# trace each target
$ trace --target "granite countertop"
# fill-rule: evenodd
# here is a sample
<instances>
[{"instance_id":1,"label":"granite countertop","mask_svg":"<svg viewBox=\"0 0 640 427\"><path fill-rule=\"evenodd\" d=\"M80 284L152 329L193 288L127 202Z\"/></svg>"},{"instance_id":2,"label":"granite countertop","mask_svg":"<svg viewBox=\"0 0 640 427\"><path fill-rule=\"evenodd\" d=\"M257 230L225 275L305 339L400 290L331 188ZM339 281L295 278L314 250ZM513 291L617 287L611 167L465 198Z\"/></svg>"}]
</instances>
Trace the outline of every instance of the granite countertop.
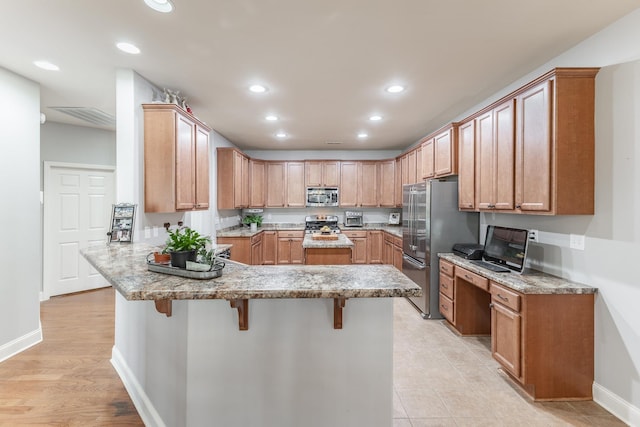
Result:
<instances>
[{"instance_id":1,"label":"granite countertop","mask_svg":"<svg viewBox=\"0 0 640 427\"><path fill-rule=\"evenodd\" d=\"M420 296L422 292L420 287L391 265L337 265L325 266L303 265L251 266L225 260L226 265L221 277L208 280L191 279L147 271L146 255L159 248L143 243L133 243L91 247L81 250L82 254L96 270L128 300L199 299L244 299L267 298L355 298Z\"/></svg>"},{"instance_id":2,"label":"granite countertop","mask_svg":"<svg viewBox=\"0 0 640 427\"><path fill-rule=\"evenodd\" d=\"M439 253L438 256L456 265L487 278L492 281L524 294L592 294L597 292L597 288L574 282L555 276L550 275L536 270L525 270L524 274L512 273L498 273L490 271L474 265L470 261L463 258L452 253Z\"/></svg>"},{"instance_id":3,"label":"granite countertop","mask_svg":"<svg viewBox=\"0 0 640 427\"><path fill-rule=\"evenodd\" d=\"M304 240L302 245L304 249L308 249L313 248L317 249L336 248L351 248L355 245L345 234L337 234L338 238L337 240L319 240L313 239L312 234L305 234Z\"/></svg>"},{"instance_id":4,"label":"granite countertop","mask_svg":"<svg viewBox=\"0 0 640 427\"><path fill-rule=\"evenodd\" d=\"M305 230L305 224L291 223L263 223L257 230L252 232L249 227L241 226L216 231L216 237L251 237L263 231L272 230ZM340 227L342 231L349 230L357 231L360 230L378 230L385 231L397 237L402 237L402 226L396 225L389 225L385 223L368 223L361 227L346 227L342 224Z\"/></svg>"}]
</instances>

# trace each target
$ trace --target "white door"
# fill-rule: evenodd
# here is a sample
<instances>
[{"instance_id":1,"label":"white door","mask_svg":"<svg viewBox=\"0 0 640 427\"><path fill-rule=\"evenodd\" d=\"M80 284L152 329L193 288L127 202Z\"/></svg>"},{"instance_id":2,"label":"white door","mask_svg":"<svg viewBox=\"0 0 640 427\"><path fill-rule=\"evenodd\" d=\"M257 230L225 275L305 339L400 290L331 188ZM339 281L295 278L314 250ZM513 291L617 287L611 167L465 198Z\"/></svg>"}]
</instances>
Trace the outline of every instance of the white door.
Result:
<instances>
[{"instance_id":1,"label":"white door","mask_svg":"<svg viewBox=\"0 0 640 427\"><path fill-rule=\"evenodd\" d=\"M80 249L92 245L106 245L112 206L115 199L115 173L113 167L45 162L44 197L43 283L44 299L57 295L110 286L106 281L80 254Z\"/></svg>"}]
</instances>

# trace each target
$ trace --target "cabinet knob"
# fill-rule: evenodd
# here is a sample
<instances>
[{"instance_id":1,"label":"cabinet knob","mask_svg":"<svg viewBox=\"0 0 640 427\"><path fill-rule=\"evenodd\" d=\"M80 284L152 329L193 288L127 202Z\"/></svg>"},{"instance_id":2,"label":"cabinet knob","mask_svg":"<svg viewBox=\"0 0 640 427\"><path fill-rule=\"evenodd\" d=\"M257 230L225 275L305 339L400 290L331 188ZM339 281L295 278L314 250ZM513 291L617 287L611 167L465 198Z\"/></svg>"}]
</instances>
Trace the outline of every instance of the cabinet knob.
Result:
<instances>
[{"instance_id":1,"label":"cabinet knob","mask_svg":"<svg viewBox=\"0 0 640 427\"><path fill-rule=\"evenodd\" d=\"M494 306L493 302L492 304L491 302L489 305L489 308L493 308Z\"/></svg>"},{"instance_id":2,"label":"cabinet knob","mask_svg":"<svg viewBox=\"0 0 640 427\"><path fill-rule=\"evenodd\" d=\"M516 209L521 209L521 205L519 204L517 204L516 207Z\"/></svg>"}]
</instances>

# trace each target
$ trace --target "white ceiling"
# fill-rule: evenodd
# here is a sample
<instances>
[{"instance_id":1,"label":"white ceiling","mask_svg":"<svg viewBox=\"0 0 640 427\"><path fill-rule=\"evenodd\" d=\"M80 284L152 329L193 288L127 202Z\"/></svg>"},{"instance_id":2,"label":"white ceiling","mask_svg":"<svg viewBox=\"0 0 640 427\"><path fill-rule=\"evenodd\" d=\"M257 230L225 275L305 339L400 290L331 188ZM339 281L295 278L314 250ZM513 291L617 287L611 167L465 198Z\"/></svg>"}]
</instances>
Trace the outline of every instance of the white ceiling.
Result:
<instances>
[{"instance_id":1,"label":"white ceiling","mask_svg":"<svg viewBox=\"0 0 640 427\"><path fill-rule=\"evenodd\" d=\"M196 115L242 149L331 149L403 149L505 86L638 7L638 0L399 0L174 0L175 12L166 15L149 9L142 0L89 1L85 0L5 0L0 11L0 66L41 83L41 105L49 120L86 126L90 125L53 110L48 107L93 107L115 115L115 69L129 67L160 87L181 91ZM143 51L134 57L114 48L117 41L130 41ZM60 66L60 71L52 72L35 68L33 60L46 59ZM259 95L248 92L247 87L255 82L267 85L270 91ZM405 84L408 90L399 94L387 94L385 87L393 83ZM279 122L268 122L264 118L269 112L280 116ZM383 116L381 122L368 122L368 118L374 112ZM273 136L281 129L289 135L284 141ZM356 135L363 130L370 136L360 141Z\"/></svg>"}]
</instances>

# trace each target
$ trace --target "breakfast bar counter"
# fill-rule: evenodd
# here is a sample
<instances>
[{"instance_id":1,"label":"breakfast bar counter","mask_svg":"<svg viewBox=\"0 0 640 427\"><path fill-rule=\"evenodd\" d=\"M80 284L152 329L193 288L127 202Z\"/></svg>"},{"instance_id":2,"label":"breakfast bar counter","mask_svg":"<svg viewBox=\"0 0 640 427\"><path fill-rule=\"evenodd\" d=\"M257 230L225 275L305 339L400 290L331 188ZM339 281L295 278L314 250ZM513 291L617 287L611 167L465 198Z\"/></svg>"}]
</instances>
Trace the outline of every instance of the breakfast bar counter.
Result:
<instances>
[{"instance_id":1,"label":"breakfast bar counter","mask_svg":"<svg viewBox=\"0 0 640 427\"><path fill-rule=\"evenodd\" d=\"M402 273L388 265L249 266L227 261L221 277L207 280L190 279L147 271L146 257L154 248L146 244L135 243L86 248L82 254L116 289L115 341L112 353L112 362L146 425L300 426L388 426L392 425L393 405L392 359L393 355L393 297L416 295L422 291Z\"/></svg>"}]
</instances>

